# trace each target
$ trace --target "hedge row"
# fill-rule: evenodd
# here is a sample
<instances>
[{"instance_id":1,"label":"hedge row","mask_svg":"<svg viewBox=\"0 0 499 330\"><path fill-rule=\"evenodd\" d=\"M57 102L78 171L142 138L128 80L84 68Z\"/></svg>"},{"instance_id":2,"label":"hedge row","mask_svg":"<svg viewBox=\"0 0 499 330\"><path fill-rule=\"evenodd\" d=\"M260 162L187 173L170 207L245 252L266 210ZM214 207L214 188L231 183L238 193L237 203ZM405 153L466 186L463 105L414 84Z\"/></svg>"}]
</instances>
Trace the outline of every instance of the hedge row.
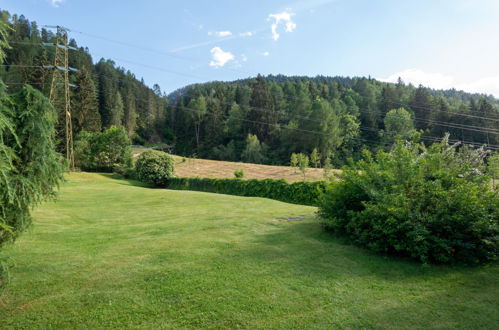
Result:
<instances>
[{"instance_id":1,"label":"hedge row","mask_svg":"<svg viewBox=\"0 0 499 330\"><path fill-rule=\"evenodd\" d=\"M320 198L326 189L327 184L325 181L288 183L284 180L266 179L262 180L252 179L247 180L243 179L235 179L189 178L168 178L167 189L186 190L190 190L253 197L259 197L268 198L290 203L306 205L317 206Z\"/></svg>"}]
</instances>

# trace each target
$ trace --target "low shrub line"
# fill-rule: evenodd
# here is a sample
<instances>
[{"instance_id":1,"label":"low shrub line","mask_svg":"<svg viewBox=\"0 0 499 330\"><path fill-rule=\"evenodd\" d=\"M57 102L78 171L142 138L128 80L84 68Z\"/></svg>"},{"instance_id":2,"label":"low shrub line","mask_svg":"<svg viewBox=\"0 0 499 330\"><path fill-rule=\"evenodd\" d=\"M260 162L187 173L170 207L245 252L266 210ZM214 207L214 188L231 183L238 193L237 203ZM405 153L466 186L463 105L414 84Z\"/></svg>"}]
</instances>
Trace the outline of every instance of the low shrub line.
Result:
<instances>
[{"instance_id":1,"label":"low shrub line","mask_svg":"<svg viewBox=\"0 0 499 330\"><path fill-rule=\"evenodd\" d=\"M260 180L256 179L239 179L235 178L225 179L201 178L174 178L168 178L166 186L168 189L183 190L191 190L251 197L259 197L268 198L290 203L314 206L318 206L320 198L326 189L328 183L324 181L287 183L285 180L267 179Z\"/></svg>"}]
</instances>

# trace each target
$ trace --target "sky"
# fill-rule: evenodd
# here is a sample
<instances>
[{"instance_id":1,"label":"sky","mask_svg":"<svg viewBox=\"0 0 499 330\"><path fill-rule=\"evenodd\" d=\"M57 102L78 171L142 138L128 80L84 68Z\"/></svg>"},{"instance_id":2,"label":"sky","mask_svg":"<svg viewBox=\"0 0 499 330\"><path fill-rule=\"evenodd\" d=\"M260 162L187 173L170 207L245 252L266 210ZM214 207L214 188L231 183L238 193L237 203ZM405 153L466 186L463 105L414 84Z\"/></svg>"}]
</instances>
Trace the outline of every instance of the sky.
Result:
<instances>
[{"instance_id":1,"label":"sky","mask_svg":"<svg viewBox=\"0 0 499 330\"><path fill-rule=\"evenodd\" d=\"M88 47L95 62L102 58L111 59L144 80L150 86L156 83L167 93L189 84L217 80L229 81L264 74L348 76L369 76L385 81L396 81L399 76L407 83L441 89L455 88L461 90L491 94L499 98L499 0L420 0L416 1L384 0L284 0L261 1L225 0L214 1L118 0L0 0L0 9L23 15L40 25L60 25L71 29L70 37L75 38L80 46Z\"/></svg>"}]
</instances>

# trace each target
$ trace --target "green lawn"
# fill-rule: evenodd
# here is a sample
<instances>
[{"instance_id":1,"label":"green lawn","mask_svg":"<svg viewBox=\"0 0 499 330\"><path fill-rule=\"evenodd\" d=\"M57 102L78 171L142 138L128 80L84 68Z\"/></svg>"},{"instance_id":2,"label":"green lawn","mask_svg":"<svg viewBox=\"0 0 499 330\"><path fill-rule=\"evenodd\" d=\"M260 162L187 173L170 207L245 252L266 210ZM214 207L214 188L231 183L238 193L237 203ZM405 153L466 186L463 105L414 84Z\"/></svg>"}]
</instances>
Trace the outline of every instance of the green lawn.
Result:
<instances>
[{"instance_id":1,"label":"green lawn","mask_svg":"<svg viewBox=\"0 0 499 330\"><path fill-rule=\"evenodd\" d=\"M155 328L328 328L496 328L499 324L499 266L487 266L475 268L431 267L371 254L361 249L342 244L323 231L314 216L315 208L289 204L260 198L249 198L194 192L143 188L131 182L97 174L78 173L70 176L62 188L58 201L47 203L34 212L34 226L13 245L3 249L0 257L8 258L14 265L0 301L0 327L23 328L106 328L116 327ZM282 218L301 218L289 221Z\"/></svg>"}]
</instances>

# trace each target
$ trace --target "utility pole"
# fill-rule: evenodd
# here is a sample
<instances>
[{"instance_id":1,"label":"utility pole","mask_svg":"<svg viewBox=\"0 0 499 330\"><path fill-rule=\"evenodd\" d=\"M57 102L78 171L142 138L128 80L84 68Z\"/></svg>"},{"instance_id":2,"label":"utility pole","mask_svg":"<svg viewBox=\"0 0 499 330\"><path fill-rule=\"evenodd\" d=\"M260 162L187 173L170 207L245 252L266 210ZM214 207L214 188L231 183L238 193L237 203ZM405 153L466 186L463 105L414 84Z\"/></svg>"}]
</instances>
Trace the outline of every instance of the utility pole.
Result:
<instances>
[{"instance_id":1,"label":"utility pole","mask_svg":"<svg viewBox=\"0 0 499 330\"><path fill-rule=\"evenodd\" d=\"M68 33L69 29L59 26L44 26L47 28L56 28L56 43L42 43L45 46L55 47L54 66L43 66L48 69L53 69L53 73L49 97L50 102L60 113L64 113L65 123L65 137L66 157L70 171L74 171L75 167L74 157L72 121L70 97L69 87L76 87L76 85L69 83L69 71L79 71L69 67L68 60L69 56L68 51L77 49L68 45Z\"/></svg>"}]
</instances>

